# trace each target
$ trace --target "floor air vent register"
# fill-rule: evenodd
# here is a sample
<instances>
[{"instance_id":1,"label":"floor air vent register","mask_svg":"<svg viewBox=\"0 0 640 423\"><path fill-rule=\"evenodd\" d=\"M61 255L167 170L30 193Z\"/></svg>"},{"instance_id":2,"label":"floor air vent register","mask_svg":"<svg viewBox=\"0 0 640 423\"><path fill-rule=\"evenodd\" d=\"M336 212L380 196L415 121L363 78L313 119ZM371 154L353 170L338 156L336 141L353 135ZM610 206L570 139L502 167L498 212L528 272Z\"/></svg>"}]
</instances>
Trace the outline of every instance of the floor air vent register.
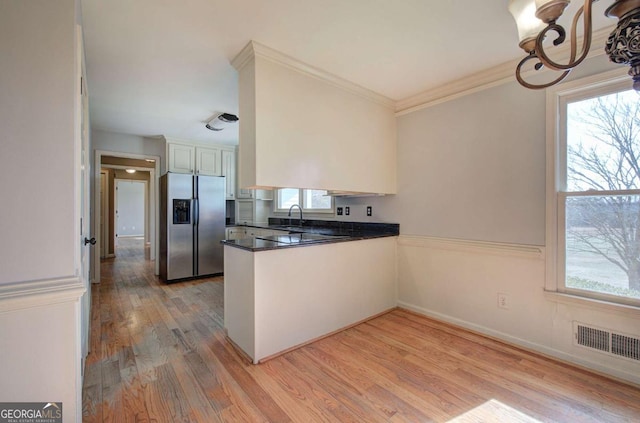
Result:
<instances>
[{"instance_id":1,"label":"floor air vent register","mask_svg":"<svg viewBox=\"0 0 640 423\"><path fill-rule=\"evenodd\" d=\"M575 344L602 352L612 356L620 357L640 361L640 338L617 333L613 332L612 330L604 329L586 325L578 322L574 322L574 340Z\"/></svg>"}]
</instances>

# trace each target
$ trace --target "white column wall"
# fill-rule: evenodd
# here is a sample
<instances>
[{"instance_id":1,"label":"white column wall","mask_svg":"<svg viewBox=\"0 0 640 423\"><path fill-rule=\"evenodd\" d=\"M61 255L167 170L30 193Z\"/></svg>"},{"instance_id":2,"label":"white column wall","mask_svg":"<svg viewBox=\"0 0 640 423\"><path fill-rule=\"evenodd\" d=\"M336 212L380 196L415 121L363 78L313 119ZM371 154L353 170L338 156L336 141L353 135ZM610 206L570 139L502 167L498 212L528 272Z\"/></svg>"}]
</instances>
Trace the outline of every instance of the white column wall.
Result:
<instances>
[{"instance_id":1,"label":"white column wall","mask_svg":"<svg viewBox=\"0 0 640 423\"><path fill-rule=\"evenodd\" d=\"M0 195L2 199L2 216L0 227L3 241L0 245L0 284L69 276L75 273L74 253L76 244L75 233L74 91L75 87L75 0L35 0L25 2L15 1L3 2L0 11L0 55L3 61L0 76L0 125L2 129L0 163Z\"/></svg>"},{"instance_id":2,"label":"white column wall","mask_svg":"<svg viewBox=\"0 0 640 423\"><path fill-rule=\"evenodd\" d=\"M64 422L81 421L80 295L85 292L79 279L79 217L77 176L79 172L76 145L75 99L79 91L79 76L76 72L76 25L81 23L80 2L76 0L9 0L0 2L0 129L0 196L2 200L2 217L0 221L0 372L0 397L1 401L30 402L62 402Z\"/></svg>"}]
</instances>

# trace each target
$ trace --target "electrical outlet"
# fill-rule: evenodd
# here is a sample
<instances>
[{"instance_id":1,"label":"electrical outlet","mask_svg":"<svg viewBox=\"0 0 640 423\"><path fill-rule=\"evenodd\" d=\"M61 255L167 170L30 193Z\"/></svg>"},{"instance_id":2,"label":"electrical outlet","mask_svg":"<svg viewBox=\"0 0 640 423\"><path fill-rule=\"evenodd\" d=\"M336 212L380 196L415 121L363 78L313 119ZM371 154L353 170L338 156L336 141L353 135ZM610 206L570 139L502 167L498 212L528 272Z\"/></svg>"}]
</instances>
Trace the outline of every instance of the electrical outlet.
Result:
<instances>
[{"instance_id":1,"label":"electrical outlet","mask_svg":"<svg viewBox=\"0 0 640 423\"><path fill-rule=\"evenodd\" d=\"M504 309L509 309L509 299L507 294L502 293L498 293L498 307Z\"/></svg>"},{"instance_id":2,"label":"electrical outlet","mask_svg":"<svg viewBox=\"0 0 640 423\"><path fill-rule=\"evenodd\" d=\"M344 215L343 214L343 208L341 207L337 207L336 211L338 216ZM347 208L348 210L348 207ZM348 215L348 212L347 213Z\"/></svg>"},{"instance_id":3,"label":"electrical outlet","mask_svg":"<svg viewBox=\"0 0 640 423\"><path fill-rule=\"evenodd\" d=\"M348 206L346 206L344 211L346 216L350 215L350 207Z\"/></svg>"},{"instance_id":4,"label":"electrical outlet","mask_svg":"<svg viewBox=\"0 0 640 423\"><path fill-rule=\"evenodd\" d=\"M367 206L366 209L366 215L368 216L372 216L372 206Z\"/></svg>"}]
</instances>

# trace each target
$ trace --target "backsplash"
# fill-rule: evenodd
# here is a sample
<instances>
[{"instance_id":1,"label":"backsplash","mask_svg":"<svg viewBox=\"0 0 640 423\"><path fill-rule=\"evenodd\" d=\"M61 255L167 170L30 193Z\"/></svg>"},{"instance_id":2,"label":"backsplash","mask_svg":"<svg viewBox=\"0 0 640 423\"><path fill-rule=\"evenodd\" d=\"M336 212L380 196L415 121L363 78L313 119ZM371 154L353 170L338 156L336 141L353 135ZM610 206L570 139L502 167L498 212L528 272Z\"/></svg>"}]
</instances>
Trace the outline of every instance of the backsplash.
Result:
<instances>
[{"instance_id":1,"label":"backsplash","mask_svg":"<svg viewBox=\"0 0 640 423\"><path fill-rule=\"evenodd\" d=\"M395 223L354 222L348 221L303 219L303 227L315 227L330 228L342 233L355 233L378 232L387 233L395 235L399 235L399 224ZM290 226L296 226L300 223L299 219L279 218L275 218L271 217L268 222L269 225Z\"/></svg>"}]
</instances>

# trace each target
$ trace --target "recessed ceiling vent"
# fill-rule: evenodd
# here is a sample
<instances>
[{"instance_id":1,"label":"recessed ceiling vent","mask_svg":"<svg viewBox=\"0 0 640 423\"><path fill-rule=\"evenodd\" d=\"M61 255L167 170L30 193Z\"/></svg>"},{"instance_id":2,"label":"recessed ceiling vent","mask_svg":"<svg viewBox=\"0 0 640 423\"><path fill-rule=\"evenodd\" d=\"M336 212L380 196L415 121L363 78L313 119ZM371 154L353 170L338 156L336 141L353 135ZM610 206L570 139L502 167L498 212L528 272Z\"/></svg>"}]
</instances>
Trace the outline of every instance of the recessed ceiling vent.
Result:
<instances>
[{"instance_id":1,"label":"recessed ceiling vent","mask_svg":"<svg viewBox=\"0 0 640 423\"><path fill-rule=\"evenodd\" d=\"M574 321L574 343L580 346L596 350L612 356L621 357L630 359L640 361L640 338L617 333L612 330L599 328L577 322Z\"/></svg>"},{"instance_id":2,"label":"recessed ceiling vent","mask_svg":"<svg viewBox=\"0 0 640 423\"><path fill-rule=\"evenodd\" d=\"M215 131L220 131L224 129L237 123L239 119L236 115L228 113L218 113L206 124L206 128Z\"/></svg>"}]
</instances>

